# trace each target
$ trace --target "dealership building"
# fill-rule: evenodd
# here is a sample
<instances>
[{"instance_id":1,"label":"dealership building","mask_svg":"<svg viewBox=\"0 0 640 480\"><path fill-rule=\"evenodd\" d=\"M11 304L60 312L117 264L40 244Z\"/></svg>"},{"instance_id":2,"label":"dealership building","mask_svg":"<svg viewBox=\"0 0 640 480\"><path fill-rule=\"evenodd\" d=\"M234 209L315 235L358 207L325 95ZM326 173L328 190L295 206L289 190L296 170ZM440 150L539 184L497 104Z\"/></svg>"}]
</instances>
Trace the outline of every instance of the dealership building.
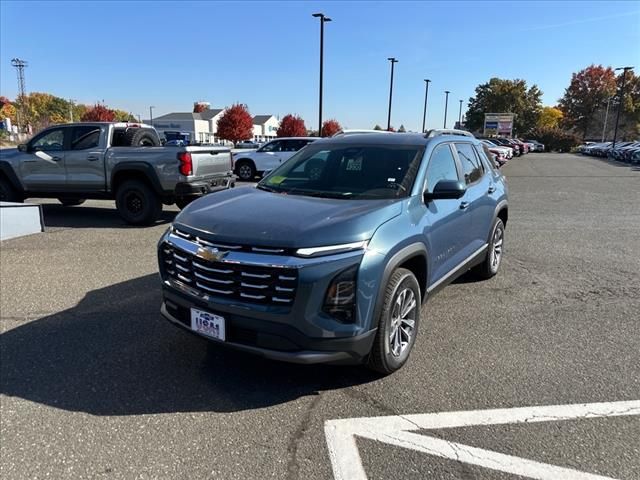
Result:
<instances>
[{"instance_id":1,"label":"dealership building","mask_svg":"<svg viewBox=\"0 0 640 480\"><path fill-rule=\"evenodd\" d=\"M146 122L152 124L158 132L161 138L167 137L165 132L179 132L183 134L189 134L191 142L208 143L218 143L220 140L217 135L217 125L218 121L226 109L215 109L207 108L200 113L188 112L175 112L166 114L155 118ZM253 140L261 142L267 141L276 137L276 133L279 126L279 121L274 115L257 115L253 117Z\"/></svg>"}]
</instances>

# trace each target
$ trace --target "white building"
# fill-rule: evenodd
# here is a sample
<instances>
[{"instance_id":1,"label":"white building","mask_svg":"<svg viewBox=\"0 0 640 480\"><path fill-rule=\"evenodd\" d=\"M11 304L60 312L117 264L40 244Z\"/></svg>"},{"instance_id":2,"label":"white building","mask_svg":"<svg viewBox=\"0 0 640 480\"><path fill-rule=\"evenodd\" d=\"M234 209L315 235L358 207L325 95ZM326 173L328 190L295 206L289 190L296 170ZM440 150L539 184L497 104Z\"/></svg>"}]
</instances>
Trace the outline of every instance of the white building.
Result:
<instances>
[{"instance_id":1,"label":"white building","mask_svg":"<svg viewBox=\"0 0 640 480\"><path fill-rule=\"evenodd\" d=\"M184 112L176 112L163 115L155 118L151 121L144 121L153 125L159 133L160 138L167 138L166 132L179 132L183 134L188 134L191 142L208 143L217 143L222 141L217 136L217 124L219 119L225 111L225 109L207 109L200 113ZM278 119L272 115L257 115L253 117L253 141L267 141L275 138L279 123Z\"/></svg>"}]
</instances>

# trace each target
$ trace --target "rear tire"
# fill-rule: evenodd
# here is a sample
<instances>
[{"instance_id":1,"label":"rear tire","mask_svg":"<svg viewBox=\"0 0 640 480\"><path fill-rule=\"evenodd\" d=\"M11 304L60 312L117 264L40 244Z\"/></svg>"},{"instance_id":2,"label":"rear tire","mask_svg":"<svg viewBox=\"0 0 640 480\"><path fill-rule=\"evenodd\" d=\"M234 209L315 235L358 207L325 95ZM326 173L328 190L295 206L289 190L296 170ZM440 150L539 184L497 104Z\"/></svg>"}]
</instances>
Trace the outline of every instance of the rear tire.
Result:
<instances>
[{"instance_id":1,"label":"rear tire","mask_svg":"<svg viewBox=\"0 0 640 480\"><path fill-rule=\"evenodd\" d=\"M162 209L162 204L161 200L147 184L139 180L127 180L118 187L116 194L116 207L121 217L128 223L134 225L147 225L152 224L157 220L161 213Z\"/></svg>"},{"instance_id":2,"label":"rear tire","mask_svg":"<svg viewBox=\"0 0 640 480\"><path fill-rule=\"evenodd\" d=\"M9 181L4 178L0 177L0 201L8 202L21 203L23 202L23 198L17 193Z\"/></svg>"},{"instance_id":3,"label":"rear tire","mask_svg":"<svg viewBox=\"0 0 640 480\"><path fill-rule=\"evenodd\" d=\"M128 128L124 135L124 142L126 146L141 147L156 147L162 145L156 133L150 129L146 128Z\"/></svg>"},{"instance_id":4,"label":"rear tire","mask_svg":"<svg viewBox=\"0 0 640 480\"><path fill-rule=\"evenodd\" d=\"M241 160L236 163L236 174L240 180L245 181L252 181L256 175L256 171L255 167L251 161L245 160Z\"/></svg>"},{"instance_id":5,"label":"rear tire","mask_svg":"<svg viewBox=\"0 0 640 480\"><path fill-rule=\"evenodd\" d=\"M64 206L77 206L83 204L86 200L87 199L73 198L58 198L59 202Z\"/></svg>"},{"instance_id":6,"label":"rear tire","mask_svg":"<svg viewBox=\"0 0 640 480\"><path fill-rule=\"evenodd\" d=\"M195 197L182 197L180 198L176 198L175 205L181 210L182 210L188 206L189 204L195 200Z\"/></svg>"},{"instance_id":7,"label":"rear tire","mask_svg":"<svg viewBox=\"0 0 640 480\"><path fill-rule=\"evenodd\" d=\"M500 218L496 218L492 226L490 239L487 254L485 260L479 265L474 268L473 271L476 275L482 279L489 279L497 274L500 266L504 251L505 226L503 222Z\"/></svg>"},{"instance_id":8,"label":"rear tire","mask_svg":"<svg viewBox=\"0 0 640 480\"><path fill-rule=\"evenodd\" d=\"M413 273L407 269L399 268L392 275L386 287L376 335L368 360L368 367L385 375L391 374L399 369L405 364L414 345L420 320L421 304L421 294L419 284Z\"/></svg>"}]
</instances>

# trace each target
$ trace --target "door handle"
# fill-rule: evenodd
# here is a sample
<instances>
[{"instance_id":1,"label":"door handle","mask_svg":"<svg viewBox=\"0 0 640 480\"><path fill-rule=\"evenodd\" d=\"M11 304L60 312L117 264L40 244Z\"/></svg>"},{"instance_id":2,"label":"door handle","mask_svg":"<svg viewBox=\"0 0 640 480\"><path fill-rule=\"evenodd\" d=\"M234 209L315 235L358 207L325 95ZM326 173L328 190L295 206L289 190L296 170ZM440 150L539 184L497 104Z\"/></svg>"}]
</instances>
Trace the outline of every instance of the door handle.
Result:
<instances>
[{"instance_id":1,"label":"door handle","mask_svg":"<svg viewBox=\"0 0 640 480\"><path fill-rule=\"evenodd\" d=\"M52 160L57 162L62 160L62 157L54 156L51 157Z\"/></svg>"},{"instance_id":2,"label":"door handle","mask_svg":"<svg viewBox=\"0 0 640 480\"><path fill-rule=\"evenodd\" d=\"M496 190L495 186L494 185L490 185L492 186L489 186L488 193L490 194L495 192Z\"/></svg>"},{"instance_id":3,"label":"door handle","mask_svg":"<svg viewBox=\"0 0 640 480\"><path fill-rule=\"evenodd\" d=\"M459 208L464 210L465 209L469 206L469 202L464 201L460 203L460 207Z\"/></svg>"},{"instance_id":4,"label":"door handle","mask_svg":"<svg viewBox=\"0 0 640 480\"><path fill-rule=\"evenodd\" d=\"M89 161L95 161L99 160L99 157L95 156L88 156L87 159Z\"/></svg>"}]
</instances>

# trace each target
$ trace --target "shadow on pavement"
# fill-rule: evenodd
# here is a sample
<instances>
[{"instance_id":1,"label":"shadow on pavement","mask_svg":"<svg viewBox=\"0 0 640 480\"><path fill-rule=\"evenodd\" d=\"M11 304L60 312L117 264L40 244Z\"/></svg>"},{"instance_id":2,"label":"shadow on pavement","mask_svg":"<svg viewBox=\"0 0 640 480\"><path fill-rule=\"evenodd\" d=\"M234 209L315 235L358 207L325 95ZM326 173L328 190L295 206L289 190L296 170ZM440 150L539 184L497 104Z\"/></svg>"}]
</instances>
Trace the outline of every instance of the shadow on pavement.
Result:
<instances>
[{"instance_id":1,"label":"shadow on pavement","mask_svg":"<svg viewBox=\"0 0 640 480\"><path fill-rule=\"evenodd\" d=\"M129 415L155 413L208 411L227 412L259 408L282 403L323 390L335 389L372 381L379 377L361 367L302 366L275 362L218 347L208 347L207 342L179 329L160 317L159 308L161 296L157 274L142 277L90 292L75 307L14 328L0 335L0 393L67 410L85 412L96 415Z\"/></svg>"},{"instance_id":2,"label":"shadow on pavement","mask_svg":"<svg viewBox=\"0 0 640 480\"><path fill-rule=\"evenodd\" d=\"M81 206L70 207L54 204L42 204L45 227L88 228L142 228L140 227L127 224L120 216L115 208L111 209L107 208L98 208L80 205ZM175 216L177 212L163 210L159 220L154 225L169 224Z\"/></svg>"}]
</instances>

